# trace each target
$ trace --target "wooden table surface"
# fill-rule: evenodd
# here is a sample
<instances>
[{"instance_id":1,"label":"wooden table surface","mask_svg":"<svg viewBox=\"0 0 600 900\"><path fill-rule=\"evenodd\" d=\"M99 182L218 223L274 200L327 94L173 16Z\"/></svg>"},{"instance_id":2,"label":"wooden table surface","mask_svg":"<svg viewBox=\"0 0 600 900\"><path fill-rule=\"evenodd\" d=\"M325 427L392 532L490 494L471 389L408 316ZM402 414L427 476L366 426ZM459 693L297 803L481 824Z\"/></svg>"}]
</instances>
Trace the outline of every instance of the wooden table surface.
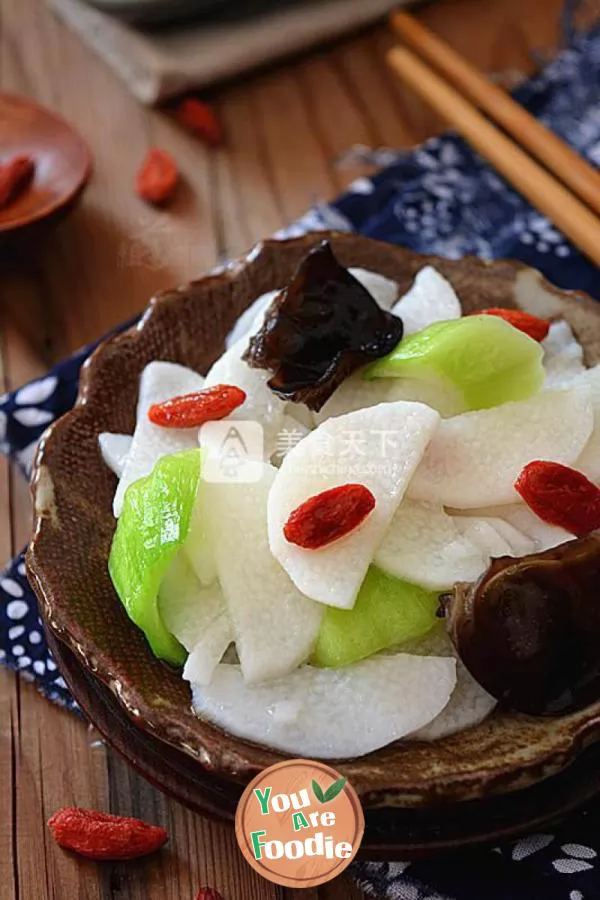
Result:
<instances>
[{"instance_id":1,"label":"wooden table surface","mask_svg":"<svg viewBox=\"0 0 600 900\"><path fill-rule=\"evenodd\" d=\"M241 253L259 239L293 220L315 201L332 198L365 169L336 167L336 158L351 145L409 147L441 129L441 122L387 72L382 56L391 39L383 26L221 89L213 97L228 134L227 148L211 152L179 129L161 112L139 107L112 73L36 0L0 0L0 87L34 97L69 118L87 139L95 156L94 177L79 208L35 249L22 257L0 260L0 391L11 389L39 374L59 358L142 309L153 292L197 276L221 258ZM29 685L3 670L0 675L0 899L14 900L194 900L200 885L211 884L229 900L357 900L364 895L345 878L316 891L283 891L254 875L238 853L232 830L198 818L148 785L96 739L96 735L76 718L51 706ZM531 70L531 48L546 52L558 44L560 0L444 0L420 10L419 16L487 71ZM49 841L44 822L58 807L74 804L136 815L167 826L171 835L170 849L147 863L99 867L62 853ZM134 172L148 146L166 147L178 159L186 182L168 212L147 209L131 190ZM0 460L0 561L21 549L31 526L28 490L20 475Z\"/></svg>"}]
</instances>

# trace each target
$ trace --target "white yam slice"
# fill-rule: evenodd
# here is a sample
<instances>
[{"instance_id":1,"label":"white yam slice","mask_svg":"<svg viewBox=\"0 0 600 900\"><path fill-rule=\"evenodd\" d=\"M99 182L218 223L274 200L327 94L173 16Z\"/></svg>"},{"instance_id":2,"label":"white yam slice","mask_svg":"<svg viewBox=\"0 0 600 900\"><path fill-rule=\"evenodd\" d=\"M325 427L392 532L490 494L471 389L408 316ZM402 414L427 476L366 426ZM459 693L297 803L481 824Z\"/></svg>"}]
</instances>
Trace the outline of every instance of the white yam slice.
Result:
<instances>
[{"instance_id":1,"label":"white yam slice","mask_svg":"<svg viewBox=\"0 0 600 900\"><path fill-rule=\"evenodd\" d=\"M450 588L458 581L475 581L485 570L488 562L477 545L461 532L452 518L440 507L432 507L405 499L398 508L375 555L374 563L385 571L399 578L433 590Z\"/></svg>"},{"instance_id":2,"label":"white yam slice","mask_svg":"<svg viewBox=\"0 0 600 900\"><path fill-rule=\"evenodd\" d=\"M253 684L287 675L309 657L317 636L323 611L321 607L300 592L270 552L267 531L267 498L277 470L265 463L263 479L252 483L216 483L207 485L214 531L215 553L218 575L234 629L236 646L245 680Z\"/></svg>"},{"instance_id":3,"label":"white yam slice","mask_svg":"<svg viewBox=\"0 0 600 900\"><path fill-rule=\"evenodd\" d=\"M200 684L208 684L215 669L233 638L233 632L224 597L218 583L203 587L196 576L187 557L181 551L172 563L162 581L159 592L159 612L166 627L190 653L182 677Z\"/></svg>"},{"instance_id":4,"label":"white yam slice","mask_svg":"<svg viewBox=\"0 0 600 900\"><path fill-rule=\"evenodd\" d=\"M546 341L552 337L552 329L563 326L571 337L567 346L570 350L566 364L561 364L559 357L555 357L556 367L550 371L545 363L548 373L547 382L552 381L566 388L588 387L591 393L591 401L594 412L594 427L590 438L576 462L574 467L585 474L589 478L596 483L600 482L600 364L586 370L582 363L582 349L573 336L567 323L563 322L553 323ZM580 352L576 353L577 347ZM552 370L554 374L550 377Z\"/></svg>"},{"instance_id":5,"label":"white yam slice","mask_svg":"<svg viewBox=\"0 0 600 900\"><path fill-rule=\"evenodd\" d=\"M102 457L107 466L120 478L123 472L127 458L131 448L132 440L132 435L104 432L99 435L99 444Z\"/></svg>"},{"instance_id":6,"label":"white yam slice","mask_svg":"<svg viewBox=\"0 0 600 900\"><path fill-rule=\"evenodd\" d=\"M490 559L512 554L512 548L493 526L490 520L472 517L457 517L455 521L458 528L462 535L477 546L488 563Z\"/></svg>"},{"instance_id":7,"label":"white yam slice","mask_svg":"<svg viewBox=\"0 0 600 900\"><path fill-rule=\"evenodd\" d=\"M183 670L183 678L191 683L205 686L210 684L216 669L233 640L233 631L230 620L227 614L223 614L213 621L206 629L198 641L191 650Z\"/></svg>"},{"instance_id":8,"label":"white yam slice","mask_svg":"<svg viewBox=\"0 0 600 900\"><path fill-rule=\"evenodd\" d=\"M582 472L592 481L600 484L600 364L590 369L586 370L575 379L574 385L587 385L591 392L591 399L594 411L594 426L592 434L582 453L575 464L575 468Z\"/></svg>"},{"instance_id":9,"label":"white yam slice","mask_svg":"<svg viewBox=\"0 0 600 900\"><path fill-rule=\"evenodd\" d=\"M321 603L343 608L352 608L366 572L413 475L439 423L439 415L429 407L415 403L399 402L380 405L328 420L312 432L287 455L279 469L269 496L268 507L269 542L272 552L301 592ZM337 541L316 551L304 549L285 540L283 528L291 512L309 498L326 490L347 483L362 483L374 494L377 503L369 517L354 531Z\"/></svg>"},{"instance_id":10,"label":"white yam slice","mask_svg":"<svg viewBox=\"0 0 600 900\"><path fill-rule=\"evenodd\" d=\"M409 496L415 500L463 509L514 503L519 499L513 484L524 466L532 460L543 459L573 465L586 445L592 431L594 419L589 387L581 386L571 389L544 391L525 401L511 402L489 409L470 412L442 421L409 487Z\"/></svg>"},{"instance_id":11,"label":"white yam slice","mask_svg":"<svg viewBox=\"0 0 600 900\"><path fill-rule=\"evenodd\" d=\"M443 711L456 684L455 660L448 657L422 657L405 654L377 656L340 669L322 669L306 666L275 682L256 687L245 685L238 665L219 665L209 688L193 687L194 707L197 714L235 735L300 757L325 759L359 757L385 746L423 727ZM357 725L357 710L361 720Z\"/></svg>"},{"instance_id":12,"label":"white yam slice","mask_svg":"<svg viewBox=\"0 0 600 900\"><path fill-rule=\"evenodd\" d=\"M286 404L266 385L272 373L262 369L251 368L241 357L247 346L247 338L242 338L222 355L214 364L206 376L206 387L218 384L230 384L241 388L246 394L246 401L229 416L228 420L257 422L262 426L264 433L265 452L268 458L274 449L279 429L281 425Z\"/></svg>"},{"instance_id":13,"label":"white yam slice","mask_svg":"<svg viewBox=\"0 0 600 900\"><path fill-rule=\"evenodd\" d=\"M362 268L355 268L349 268L350 274L360 282L362 286L366 289L381 308L390 311L395 302L397 301L399 292L397 283L378 273Z\"/></svg>"},{"instance_id":14,"label":"white yam slice","mask_svg":"<svg viewBox=\"0 0 600 900\"><path fill-rule=\"evenodd\" d=\"M583 350L566 320L559 320L552 323L547 336L542 342L544 353L543 363L546 373L546 387L556 387L568 385L575 377L585 371L583 356Z\"/></svg>"},{"instance_id":15,"label":"white yam slice","mask_svg":"<svg viewBox=\"0 0 600 900\"><path fill-rule=\"evenodd\" d=\"M275 465L279 466L285 457L311 430L291 415L286 412L283 417L277 437L275 447L272 455L271 460Z\"/></svg>"},{"instance_id":16,"label":"white yam slice","mask_svg":"<svg viewBox=\"0 0 600 900\"><path fill-rule=\"evenodd\" d=\"M444 321L460 318L462 314L460 302L450 282L446 279L432 266L426 266L418 272L410 289L393 307L391 311L402 319L404 327L404 334L408 335L422 330L435 322Z\"/></svg>"},{"instance_id":17,"label":"white yam slice","mask_svg":"<svg viewBox=\"0 0 600 900\"><path fill-rule=\"evenodd\" d=\"M215 582L208 586L202 586L196 576L187 557L179 552L163 578L159 591L159 613L166 627L188 651L191 651L202 637L208 626L227 612L226 602L219 584Z\"/></svg>"},{"instance_id":18,"label":"white yam slice","mask_svg":"<svg viewBox=\"0 0 600 900\"><path fill-rule=\"evenodd\" d=\"M231 348L235 344L244 339L246 340L246 347L249 337L258 331L263 323L266 312L273 300L279 292L279 290L274 290L266 293L257 298L240 316L226 338L225 344L227 349Z\"/></svg>"},{"instance_id":19,"label":"white yam slice","mask_svg":"<svg viewBox=\"0 0 600 900\"><path fill-rule=\"evenodd\" d=\"M151 423L146 416L151 405L165 401L179 395L201 390L204 385L204 378L189 368L170 362L154 361L145 368L141 376L136 425L131 445L116 492L113 503L113 511L116 518L120 515L126 490L130 484L151 473L157 461L166 455L197 447L197 429L181 429L165 428Z\"/></svg>"},{"instance_id":20,"label":"white yam slice","mask_svg":"<svg viewBox=\"0 0 600 900\"><path fill-rule=\"evenodd\" d=\"M362 377L362 371L360 370L343 381L319 411L314 414L317 425L319 425L328 419L377 405L388 401L392 379L375 379L368 381Z\"/></svg>"},{"instance_id":21,"label":"white yam slice","mask_svg":"<svg viewBox=\"0 0 600 900\"><path fill-rule=\"evenodd\" d=\"M498 514L505 518L512 525L533 542L535 548L530 552L539 552L556 547L565 542L574 539L574 535L561 528L549 524L540 519L528 506L514 505L504 517L502 513L502 508L498 508Z\"/></svg>"},{"instance_id":22,"label":"white yam slice","mask_svg":"<svg viewBox=\"0 0 600 900\"><path fill-rule=\"evenodd\" d=\"M315 427L315 413L311 410L303 403L289 402L286 407L285 414L297 421L309 431Z\"/></svg>"},{"instance_id":23,"label":"white yam slice","mask_svg":"<svg viewBox=\"0 0 600 900\"><path fill-rule=\"evenodd\" d=\"M480 523L486 524L493 528L508 547L508 555L519 557L535 552L536 548L534 541L523 533L510 522L504 518L492 516L488 517L479 517L479 510L478 516L470 519L470 522L475 524ZM491 557L499 554L490 552L487 556ZM469 517L465 517L464 521L469 522Z\"/></svg>"},{"instance_id":24,"label":"white yam slice","mask_svg":"<svg viewBox=\"0 0 600 900\"><path fill-rule=\"evenodd\" d=\"M479 724L492 712L497 702L471 675L459 659L448 635L443 623L425 636L402 647L402 651L427 656L449 656L457 659L457 682L449 702L439 715L427 725L410 735L408 739L427 741L437 740Z\"/></svg>"},{"instance_id":25,"label":"white yam slice","mask_svg":"<svg viewBox=\"0 0 600 900\"><path fill-rule=\"evenodd\" d=\"M201 585L208 586L217 580L217 571L215 558L214 537L214 532L210 525L212 514L210 507L210 495L205 480L201 477L191 519L189 534L182 548L182 553L187 557ZM206 464L206 455L203 450L201 466L201 476Z\"/></svg>"},{"instance_id":26,"label":"white yam slice","mask_svg":"<svg viewBox=\"0 0 600 900\"><path fill-rule=\"evenodd\" d=\"M348 377L327 401L319 412L315 413L315 421L319 424L329 418L352 412L386 402L410 401L424 403L436 410L444 417L453 416L463 412L465 408L462 394L450 385L415 379L389 378L363 379L361 370Z\"/></svg>"},{"instance_id":27,"label":"white yam slice","mask_svg":"<svg viewBox=\"0 0 600 900\"><path fill-rule=\"evenodd\" d=\"M540 552L557 546L574 538L573 535L561 528L549 524L540 519L526 504L512 504L504 506L488 507L477 510L477 515L487 519L501 520L510 525L531 542L534 548L526 552ZM464 518L465 512L460 510L460 515Z\"/></svg>"},{"instance_id":28,"label":"white yam slice","mask_svg":"<svg viewBox=\"0 0 600 900\"><path fill-rule=\"evenodd\" d=\"M437 740L480 724L493 710L497 704L497 700L485 690L473 677L463 664L457 659L456 673L457 677L457 682L449 702L439 715L427 725L410 735L410 739L426 741Z\"/></svg>"}]
</instances>

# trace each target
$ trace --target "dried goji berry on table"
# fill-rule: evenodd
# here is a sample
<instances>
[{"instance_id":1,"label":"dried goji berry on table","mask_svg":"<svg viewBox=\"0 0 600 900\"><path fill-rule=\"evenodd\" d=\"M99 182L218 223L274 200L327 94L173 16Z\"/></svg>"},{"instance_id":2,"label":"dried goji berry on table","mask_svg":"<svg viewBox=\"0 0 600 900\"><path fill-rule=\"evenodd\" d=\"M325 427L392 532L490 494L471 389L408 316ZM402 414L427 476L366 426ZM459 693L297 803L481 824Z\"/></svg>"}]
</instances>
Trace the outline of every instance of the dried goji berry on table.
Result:
<instances>
[{"instance_id":1,"label":"dried goji berry on table","mask_svg":"<svg viewBox=\"0 0 600 900\"><path fill-rule=\"evenodd\" d=\"M376 499L370 490L362 484L346 484L328 490L309 498L291 513L283 529L286 540L305 549L319 549L345 536L358 527L376 506Z\"/></svg>"},{"instance_id":2,"label":"dried goji berry on table","mask_svg":"<svg viewBox=\"0 0 600 900\"><path fill-rule=\"evenodd\" d=\"M136 191L141 198L150 203L160 205L171 199L176 188L179 176L177 166L170 154L163 150L156 148L149 150L136 176Z\"/></svg>"},{"instance_id":3,"label":"dried goji berry on table","mask_svg":"<svg viewBox=\"0 0 600 900\"><path fill-rule=\"evenodd\" d=\"M174 115L177 121L185 128L211 146L216 147L221 146L223 142L223 129L212 107L199 99L190 97L182 100L174 110Z\"/></svg>"},{"instance_id":4,"label":"dried goji berry on table","mask_svg":"<svg viewBox=\"0 0 600 900\"><path fill-rule=\"evenodd\" d=\"M167 831L163 828L145 823L137 819L117 816L92 810L69 807L56 812L48 822L48 826L58 845L79 855L96 860L122 860L133 859L148 855L160 849L168 840Z\"/></svg>"},{"instance_id":5,"label":"dried goji berry on table","mask_svg":"<svg viewBox=\"0 0 600 900\"><path fill-rule=\"evenodd\" d=\"M0 165L0 209L15 199L25 188L30 182L35 170L35 164L31 157L23 155L19 155L14 157L7 162Z\"/></svg>"},{"instance_id":6,"label":"dried goji berry on table","mask_svg":"<svg viewBox=\"0 0 600 900\"><path fill-rule=\"evenodd\" d=\"M223 900L222 895L217 891L209 887L201 888L195 900Z\"/></svg>"},{"instance_id":7,"label":"dried goji berry on table","mask_svg":"<svg viewBox=\"0 0 600 900\"><path fill-rule=\"evenodd\" d=\"M549 524L560 527L574 535L581 537L600 527L600 489L581 473L567 466L554 462L536 460L529 463L521 471L515 483L515 488L530 508L543 520Z\"/></svg>"},{"instance_id":8,"label":"dried goji berry on table","mask_svg":"<svg viewBox=\"0 0 600 900\"><path fill-rule=\"evenodd\" d=\"M503 319L514 327L523 332L536 341L540 342L547 336L550 326L548 321L521 310L498 308L489 308L475 313L477 315L492 315Z\"/></svg>"},{"instance_id":9,"label":"dried goji berry on table","mask_svg":"<svg viewBox=\"0 0 600 900\"><path fill-rule=\"evenodd\" d=\"M152 405L148 411L148 417L150 421L159 426L170 428L186 428L199 427L207 422L223 419L241 405L246 400L246 393L241 389L232 385L215 385L203 390L174 397L164 402Z\"/></svg>"}]
</instances>

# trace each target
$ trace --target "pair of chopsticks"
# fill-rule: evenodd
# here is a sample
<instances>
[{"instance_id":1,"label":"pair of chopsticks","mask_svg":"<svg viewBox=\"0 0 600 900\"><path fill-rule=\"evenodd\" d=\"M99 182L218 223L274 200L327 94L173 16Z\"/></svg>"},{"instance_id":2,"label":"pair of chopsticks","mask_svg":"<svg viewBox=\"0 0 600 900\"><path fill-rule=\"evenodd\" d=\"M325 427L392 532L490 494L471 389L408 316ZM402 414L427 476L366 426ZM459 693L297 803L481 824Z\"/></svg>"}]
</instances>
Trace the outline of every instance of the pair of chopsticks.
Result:
<instances>
[{"instance_id":1,"label":"pair of chopsticks","mask_svg":"<svg viewBox=\"0 0 600 900\"><path fill-rule=\"evenodd\" d=\"M474 66L409 14L399 11L389 17L393 29L418 55L405 48L392 48L386 59L392 69L455 129L542 213L550 219L566 237L594 262L600 266L600 174L576 152L525 110L504 91L492 83ZM497 122L505 131L498 129L479 109ZM432 70L419 56L433 64L440 74Z\"/></svg>"}]
</instances>

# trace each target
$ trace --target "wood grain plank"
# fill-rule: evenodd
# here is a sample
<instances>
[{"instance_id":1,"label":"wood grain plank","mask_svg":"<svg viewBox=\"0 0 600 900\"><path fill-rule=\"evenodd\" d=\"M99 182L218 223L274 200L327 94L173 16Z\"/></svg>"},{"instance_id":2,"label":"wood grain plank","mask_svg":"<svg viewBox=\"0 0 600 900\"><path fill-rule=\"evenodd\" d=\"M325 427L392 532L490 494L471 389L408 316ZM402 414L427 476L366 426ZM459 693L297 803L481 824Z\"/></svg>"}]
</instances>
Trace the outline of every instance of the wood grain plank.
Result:
<instances>
[{"instance_id":1,"label":"wood grain plank","mask_svg":"<svg viewBox=\"0 0 600 900\"><path fill-rule=\"evenodd\" d=\"M2 786L0 793L0 861L0 892L4 900L19 900L19 878L17 858L15 809L16 803L16 775L15 734L17 730L18 708L17 688L15 675L3 669L0 673L0 775ZM0 457L0 520L3 524L0 530L0 559L5 560L10 557L12 549L10 514L9 464L5 457ZM4 362L2 333L0 330L0 390L5 390L7 386Z\"/></svg>"},{"instance_id":2,"label":"wood grain plank","mask_svg":"<svg viewBox=\"0 0 600 900\"><path fill-rule=\"evenodd\" d=\"M516 0L495 0L484 5L475 0L441 0L435 6L427 5L417 11L418 17L482 69L489 72L500 71L513 66L522 67L524 72L532 72L536 66L530 53L531 49L557 49L562 41L559 30L562 0L530 0L526 3Z\"/></svg>"},{"instance_id":3,"label":"wood grain plank","mask_svg":"<svg viewBox=\"0 0 600 900\"><path fill-rule=\"evenodd\" d=\"M219 101L218 110L224 125L226 140L226 148L223 155L230 171L228 178L223 179L221 196L225 201L226 205L223 211L223 223L226 251L230 256L238 255L255 242L271 234L283 225L283 211L279 205L262 125L259 106L256 100L256 85L234 87L223 94ZM240 225L236 227L227 211L239 208ZM236 192L235 200L229 196L230 192Z\"/></svg>"},{"instance_id":4,"label":"wood grain plank","mask_svg":"<svg viewBox=\"0 0 600 900\"><path fill-rule=\"evenodd\" d=\"M363 900L364 896L363 892L356 886L349 875L344 874L333 881L312 890L302 889L294 890L289 888L284 892L285 900Z\"/></svg>"},{"instance_id":5,"label":"wood grain plank","mask_svg":"<svg viewBox=\"0 0 600 900\"><path fill-rule=\"evenodd\" d=\"M148 144L146 119L142 110L122 88L116 78L44 5L33 0L7 0L14 3L12 13L29 39L19 42L22 58L11 56L12 63L4 73L9 87L29 93L52 106L75 124L87 141L95 158L94 176L80 206L70 218L48 234L36 249L47 279L46 303L60 322L64 348L88 341L141 307L151 292L160 285L157 278L148 279L145 272L121 265L123 247L139 227L140 208L130 202L133 173ZM115 286L115 270L118 274L119 302L110 302ZM26 67L27 83L20 77L21 67ZM85 78L73 77L76 71L87 73Z\"/></svg>"},{"instance_id":6,"label":"wood grain plank","mask_svg":"<svg viewBox=\"0 0 600 900\"><path fill-rule=\"evenodd\" d=\"M5 670L0 670L0 769L2 781L2 791L0 791L0 855L0 895L3 900L20 900L19 875L17 859L17 843L15 810L16 804L16 760L14 735L17 728L17 699L16 676Z\"/></svg>"},{"instance_id":7,"label":"wood grain plank","mask_svg":"<svg viewBox=\"0 0 600 900\"><path fill-rule=\"evenodd\" d=\"M308 889L298 889L286 888L283 893L285 900L319 900L320 896L318 888Z\"/></svg>"},{"instance_id":8,"label":"wood grain plank","mask_svg":"<svg viewBox=\"0 0 600 900\"><path fill-rule=\"evenodd\" d=\"M440 0L434 5L427 5L415 11L416 16L447 41L457 50L485 72L492 74L513 73L531 74L536 68L535 51L552 49L554 53L560 45L559 21L562 4L561 0L536 0L523 4L518 0L499 0L484 4L476 0ZM386 77L403 114L411 125L417 144L446 128L444 121L388 70ZM383 60L388 50L400 41L388 29L381 29L374 34L373 48L377 58Z\"/></svg>"},{"instance_id":9,"label":"wood grain plank","mask_svg":"<svg viewBox=\"0 0 600 900\"><path fill-rule=\"evenodd\" d=\"M36 693L32 685L22 684L20 688L20 727L16 736L16 750L18 765L16 776L16 809L19 879L23 898L34 897L38 900L52 899L59 896L101 900L103 894L97 866L90 861L77 859L61 850L52 841L45 824L50 815L63 806L76 805L91 808L106 808L107 785L104 749L91 747L94 741L92 733L70 713L56 709Z\"/></svg>"},{"instance_id":10,"label":"wood grain plank","mask_svg":"<svg viewBox=\"0 0 600 900\"><path fill-rule=\"evenodd\" d=\"M393 74L385 63L385 57L390 48L395 45L397 39L386 29L380 29L373 34L373 39L370 47L373 66L377 68L386 84L386 91L393 100L397 108L401 121L406 124L412 139L412 144L416 145L421 143L431 136L440 133L445 127L444 122L418 97Z\"/></svg>"},{"instance_id":11,"label":"wood grain plank","mask_svg":"<svg viewBox=\"0 0 600 900\"><path fill-rule=\"evenodd\" d=\"M111 809L119 814L136 816L164 825L169 831L171 838L168 851L150 861L148 865L115 867L112 877L122 895L133 900L194 898L201 886L210 886L222 892L223 896L234 900L238 897L250 900L276 900L279 890L261 878L245 863L236 845L233 829L198 817L155 790L115 755L109 757L111 792Z\"/></svg>"},{"instance_id":12,"label":"wood grain plank","mask_svg":"<svg viewBox=\"0 0 600 900\"><path fill-rule=\"evenodd\" d=\"M361 107L362 115L369 121L375 147L384 146L401 149L411 146L416 142L417 136L410 123L403 114L403 110L389 84L389 77L378 47L381 28L342 46L335 51L333 60L353 97L356 103Z\"/></svg>"},{"instance_id":13,"label":"wood grain plank","mask_svg":"<svg viewBox=\"0 0 600 900\"><path fill-rule=\"evenodd\" d=\"M362 900L366 896L354 883L349 875L344 875L329 884L322 887L319 892L319 900Z\"/></svg>"},{"instance_id":14,"label":"wood grain plank","mask_svg":"<svg viewBox=\"0 0 600 900\"><path fill-rule=\"evenodd\" d=\"M301 65L299 71L299 85L302 92L308 119L316 136L320 143L335 191L340 193L357 177L365 174L365 167L355 166L342 168L336 167L336 160L354 144L375 145L376 138L371 120L363 114L363 111L328 54L309 58Z\"/></svg>"},{"instance_id":15,"label":"wood grain plank","mask_svg":"<svg viewBox=\"0 0 600 900\"><path fill-rule=\"evenodd\" d=\"M9 560L12 549L11 520L10 512L9 463L5 456L0 456L0 521L3 525L0 529L0 560ZM0 394L9 389L4 358L5 339L2 327L2 319L0 316ZM4 563L0 562L0 567Z\"/></svg>"},{"instance_id":16,"label":"wood grain plank","mask_svg":"<svg viewBox=\"0 0 600 900\"><path fill-rule=\"evenodd\" d=\"M293 69L286 68L274 75L266 76L255 83L255 98L264 135L266 164L272 176L275 191L285 224L290 224L313 204L331 198L335 189L323 150L311 120L298 84L298 76Z\"/></svg>"},{"instance_id":17,"label":"wood grain plank","mask_svg":"<svg viewBox=\"0 0 600 900\"><path fill-rule=\"evenodd\" d=\"M219 194L219 184L215 176L216 168L216 153L202 144L199 140L183 131L179 125L161 111L154 110L148 113L150 128L150 144L167 149L177 161L182 179L173 201L166 210L156 210L142 206L141 201L134 198L150 228L155 230L158 255L157 262L176 277L173 283L180 283L200 275L212 267L219 255L219 243L215 215L215 208Z\"/></svg>"},{"instance_id":18,"label":"wood grain plank","mask_svg":"<svg viewBox=\"0 0 600 900\"><path fill-rule=\"evenodd\" d=\"M213 171L217 189L213 190L213 214L218 243L218 254L220 259L225 260L239 256L249 248L252 242L247 213L247 205L241 189L246 180L239 170L247 155L246 148L253 146L252 136L245 131L239 132L232 125L236 122L235 105L227 101L215 105L215 111L226 132L225 146L213 152ZM256 203L268 205L270 198L269 193L263 190L268 187L268 182L258 191L253 204ZM277 214L271 230L275 230L278 219Z\"/></svg>"},{"instance_id":19,"label":"wood grain plank","mask_svg":"<svg viewBox=\"0 0 600 900\"><path fill-rule=\"evenodd\" d=\"M47 368L61 351L62 337L57 321L47 300L47 280L38 254L23 248L0 258L0 330L10 329L10 333L4 334L9 344L14 338ZM17 386L22 382L17 380L13 383ZM14 374L19 379L19 373Z\"/></svg>"},{"instance_id":20,"label":"wood grain plank","mask_svg":"<svg viewBox=\"0 0 600 900\"><path fill-rule=\"evenodd\" d=\"M17 897L50 900L60 894L92 900L101 900L101 886L95 876L96 870L92 863L80 863L53 845L46 830L45 820L58 808L67 805L80 805L97 808L105 805L108 789L104 752L93 747L95 738L82 722L73 716L53 707L37 694L34 687L7 675L13 682L10 722L12 739L14 848L18 881ZM46 371L46 361L40 358L36 344L5 315L2 320L3 367L6 387L14 387ZM31 529L31 506L28 484L13 465L9 471L10 532L11 540L6 555L17 553L28 539ZM27 281L13 287L11 298L20 297L24 305L32 301L32 284ZM44 338L43 328L38 320L39 337Z\"/></svg>"}]
</instances>

